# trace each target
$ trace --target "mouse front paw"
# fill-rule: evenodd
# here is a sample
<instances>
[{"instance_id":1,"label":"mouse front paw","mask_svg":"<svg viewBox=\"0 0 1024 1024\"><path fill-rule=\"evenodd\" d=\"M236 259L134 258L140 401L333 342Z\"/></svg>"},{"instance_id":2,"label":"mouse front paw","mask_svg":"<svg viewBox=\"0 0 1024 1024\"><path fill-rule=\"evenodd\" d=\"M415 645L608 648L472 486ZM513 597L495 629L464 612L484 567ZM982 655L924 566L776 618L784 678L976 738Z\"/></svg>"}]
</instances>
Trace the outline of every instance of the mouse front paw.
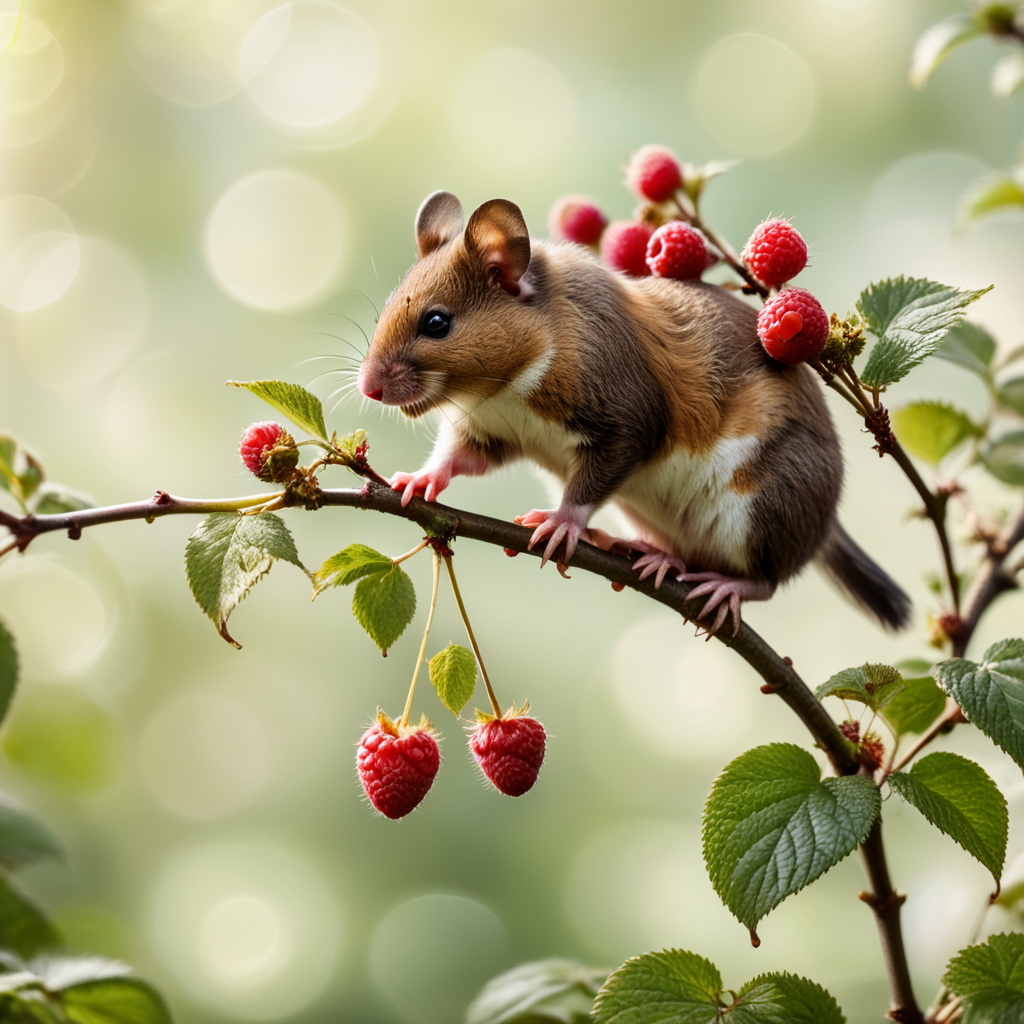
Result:
<instances>
[{"instance_id":1,"label":"mouse front paw","mask_svg":"<svg viewBox=\"0 0 1024 1024\"><path fill-rule=\"evenodd\" d=\"M391 488L402 493L401 505L406 507L414 495L421 494L427 502L434 501L449 485L452 475L450 467L444 466L436 468L426 467L414 473L399 472L394 474L389 481Z\"/></svg>"},{"instance_id":2,"label":"mouse front paw","mask_svg":"<svg viewBox=\"0 0 1024 1024\"><path fill-rule=\"evenodd\" d=\"M671 571L679 578L679 574L686 574L686 566L681 558L640 540L634 540L629 543L633 549L642 552L633 564L633 569L639 573L639 579L644 580L653 574L655 577L655 589L659 589L666 575Z\"/></svg>"},{"instance_id":3,"label":"mouse front paw","mask_svg":"<svg viewBox=\"0 0 1024 1024\"><path fill-rule=\"evenodd\" d=\"M555 510L532 510L524 515L515 518L516 524L535 528L528 546L529 550L542 541L547 540L541 562L542 567L558 552L557 562L560 567L567 563L574 553L589 516L589 510L561 509Z\"/></svg>"}]
</instances>

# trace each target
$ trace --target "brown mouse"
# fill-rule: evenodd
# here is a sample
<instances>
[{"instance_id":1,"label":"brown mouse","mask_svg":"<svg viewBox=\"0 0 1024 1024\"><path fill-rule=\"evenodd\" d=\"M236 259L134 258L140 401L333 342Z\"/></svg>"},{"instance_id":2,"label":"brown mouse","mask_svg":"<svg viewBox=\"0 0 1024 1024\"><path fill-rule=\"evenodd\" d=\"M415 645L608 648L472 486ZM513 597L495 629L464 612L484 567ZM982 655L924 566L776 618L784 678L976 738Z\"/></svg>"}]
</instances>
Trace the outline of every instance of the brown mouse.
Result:
<instances>
[{"instance_id":1,"label":"brown mouse","mask_svg":"<svg viewBox=\"0 0 1024 1024\"><path fill-rule=\"evenodd\" d=\"M764 600L813 558L856 602L891 629L908 622L910 599L847 535L835 517L844 473L840 446L819 383L809 367L778 364L765 353L756 334L756 310L720 287L699 281L627 277L604 266L579 245L531 240L519 207L502 198L484 202L463 226L463 208L455 195L441 191L426 198L415 220L418 259L386 303L359 373L361 393L417 417L436 407L442 415L436 444L423 469L391 478L406 503L417 493L433 501L456 475L477 475L524 456L554 474L566 488L557 510L533 510L516 520L535 528L531 545L545 541L544 560L569 561L581 536L607 547L614 539L586 528L593 512L612 500L636 530L637 539L620 543L641 553L634 567L660 584L667 572L696 583L692 596L708 595L700 617L719 609L710 631L720 629L730 609L738 630L741 600Z\"/></svg>"}]
</instances>

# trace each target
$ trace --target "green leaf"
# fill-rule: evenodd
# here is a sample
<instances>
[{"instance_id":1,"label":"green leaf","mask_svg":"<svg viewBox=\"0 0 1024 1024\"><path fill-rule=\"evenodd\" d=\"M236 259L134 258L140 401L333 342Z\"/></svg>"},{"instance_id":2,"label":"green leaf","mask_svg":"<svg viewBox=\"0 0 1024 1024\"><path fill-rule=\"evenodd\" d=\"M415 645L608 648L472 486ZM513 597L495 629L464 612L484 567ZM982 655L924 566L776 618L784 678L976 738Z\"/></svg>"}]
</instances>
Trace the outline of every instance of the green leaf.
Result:
<instances>
[{"instance_id":1,"label":"green leaf","mask_svg":"<svg viewBox=\"0 0 1024 1024\"><path fill-rule=\"evenodd\" d=\"M96 506L92 498L80 492L74 491L56 484L50 484L40 490L36 497L34 513L39 515L54 514L63 514L88 509Z\"/></svg>"},{"instance_id":2,"label":"green leaf","mask_svg":"<svg viewBox=\"0 0 1024 1024\"><path fill-rule=\"evenodd\" d=\"M957 211L957 221L962 224L967 224L989 214L1009 208L1024 207L1024 185L1013 175L1001 171L986 176L971 184L960 199Z\"/></svg>"},{"instance_id":3,"label":"green leaf","mask_svg":"<svg viewBox=\"0 0 1024 1024\"><path fill-rule=\"evenodd\" d=\"M936 352L937 357L962 366L987 379L990 375L990 367L997 348L994 338L986 331L975 324L965 320L950 328Z\"/></svg>"},{"instance_id":4,"label":"green leaf","mask_svg":"<svg viewBox=\"0 0 1024 1024\"><path fill-rule=\"evenodd\" d=\"M722 980L719 972L713 964L696 954L680 950L665 950L631 958L613 972L602 987L595 1002L592 1015L595 1024L716 1024L722 1007Z\"/></svg>"},{"instance_id":5,"label":"green leaf","mask_svg":"<svg viewBox=\"0 0 1024 1024\"><path fill-rule=\"evenodd\" d=\"M399 565L393 565L389 570L372 574L361 580L355 588L352 608L354 616L377 645L385 654L402 633L413 617L416 605L415 590L411 579Z\"/></svg>"},{"instance_id":6,"label":"green leaf","mask_svg":"<svg viewBox=\"0 0 1024 1024\"><path fill-rule=\"evenodd\" d=\"M196 601L217 627L223 638L236 647L242 647L227 632L227 621L231 613L259 580L269 571L275 560L282 559L303 569L291 535L281 518L269 513L247 516L232 512L212 513L197 528L187 542L185 558L188 582Z\"/></svg>"},{"instance_id":7,"label":"green leaf","mask_svg":"<svg viewBox=\"0 0 1024 1024\"><path fill-rule=\"evenodd\" d=\"M963 949L950 961L942 983L962 999L965 1008L959 1024L1019 1024L1024 1003L1024 933L991 935L985 943Z\"/></svg>"},{"instance_id":8,"label":"green leaf","mask_svg":"<svg viewBox=\"0 0 1024 1024\"><path fill-rule=\"evenodd\" d=\"M914 47L909 75L910 83L917 88L923 87L932 72L958 47L984 33L984 28L973 16L965 14L957 14L931 26L920 36Z\"/></svg>"},{"instance_id":9,"label":"green leaf","mask_svg":"<svg viewBox=\"0 0 1024 1024\"><path fill-rule=\"evenodd\" d=\"M874 711L884 708L888 703L903 687L901 673L896 669L888 665L867 663L861 667L846 669L836 674L816 689L815 696L820 700L827 696L836 696L845 700L852 700L866 705Z\"/></svg>"},{"instance_id":10,"label":"green leaf","mask_svg":"<svg viewBox=\"0 0 1024 1024\"><path fill-rule=\"evenodd\" d=\"M245 382L227 381L228 385L245 388L283 414L294 424L307 433L324 441L328 439L320 400L300 386L281 381L270 380Z\"/></svg>"},{"instance_id":11,"label":"green leaf","mask_svg":"<svg viewBox=\"0 0 1024 1024\"><path fill-rule=\"evenodd\" d=\"M759 975L743 986L726 1018L730 1024L846 1024L846 1020L836 1001L827 990L807 979L787 973Z\"/></svg>"},{"instance_id":12,"label":"green leaf","mask_svg":"<svg viewBox=\"0 0 1024 1024\"><path fill-rule=\"evenodd\" d=\"M10 492L12 483L16 481L15 464L17 453L17 443L11 435L0 434L0 487Z\"/></svg>"},{"instance_id":13,"label":"green leaf","mask_svg":"<svg viewBox=\"0 0 1024 1024\"><path fill-rule=\"evenodd\" d=\"M38 906L11 883L7 877L0 875L0 947L12 950L25 958L33 956L42 950L57 945L60 941L59 934Z\"/></svg>"},{"instance_id":14,"label":"green leaf","mask_svg":"<svg viewBox=\"0 0 1024 1024\"><path fill-rule=\"evenodd\" d=\"M1005 435L985 447L980 455L980 459L990 473L1002 482L1015 486L1024 485L1024 431L1016 431Z\"/></svg>"},{"instance_id":15,"label":"green leaf","mask_svg":"<svg viewBox=\"0 0 1024 1024\"><path fill-rule=\"evenodd\" d=\"M990 288L978 290L962 290L923 279L900 277L872 284L863 291L857 303L857 310L878 339L860 376L869 388L883 388L903 378L908 372L936 350L948 330L963 319L963 307L983 296Z\"/></svg>"},{"instance_id":16,"label":"green leaf","mask_svg":"<svg viewBox=\"0 0 1024 1024\"><path fill-rule=\"evenodd\" d=\"M888 777L889 785L940 830L949 836L989 869L998 885L1005 859L1008 824L1007 804L995 783L979 765L957 754L937 751L916 762L909 773L893 772Z\"/></svg>"},{"instance_id":17,"label":"green leaf","mask_svg":"<svg viewBox=\"0 0 1024 1024\"><path fill-rule=\"evenodd\" d=\"M980 663L959 659L952 659L935 665L933 674L946 693L953 697L968 719L1015 760L1018 765L1024 768L1024 639L999 641L986 650Z\"/></svg>"},{"instance_id":18,"label":"green leaf","mask_svg":"<svg viewBox=\"0 0 1024 1024\"><path fill-rule=\"evenodd\" d=\"M16 806L4 795L0 793L0 865L9 871L41 860L61 858L61 850L57 842L48 829Z\"/></svg>"},{"instance_id":19,"label":"green leaf","mask_svg":"<svg viewBox=\"0 0 1024 1024\"><path fill-rule=\"evenodd\" d=\"M50 1003L45 993L37 988L31 988L26 986L10 993L0 993L0 1019L6 1024L67 1024L66 1018ZM0 976L0 982L6 979Z\"/></svg>"},{"instance_id":20,"label":"green leaf","mask_svg":"<svg viewBox=\"0 0 1024 1024\"><path fill-rule=\"evenodd\" d=\"M979 430L965 414L944 403L936 401L919 401L896 411L893 416L893 424L899 441L911 454L937 465L950 452L968 438L979 435Z\"/></svg>"},{"instance_id":21,"label":"green leaf","mask_svg":"<svg viewBox=\"0 0 1024 1024\"><path fill-rule=\"evenodd\" d=\"M477 668L475 657L472 651L462 646L449 643L448 647L431 658L428 665L430 679L440 699L450 711L457 716L471 699L476 684Z\"/></svg>"},{"instance_id":22,"label":"green leaf","mask_svg":"<svg viewBox=\"0 0 1024 1024\"><path fill-rule=\"evenodd\" d=\"M998 400L1000 404L1013 410L1021 415L1024 415L1024 376L1004 382L998 389Z\"/></svg>"},{"instance_id":23,"label":"green leaf","mask_svg":"<svg viewBox=\"0 0 1024 1024\"><path fill-rule=\"evenodd\" d=\"M897 734L902 735L909 733L922 734L944 710L946 697L944 693L931 677L904 679L904 687L885 707L884 716Z\"/></svg>"},{"instance_id":24,"label":"green leaf","mask_svg":"<svg viewBox=\"0 0 1024 1024\"><path fill-rule=\"evenodd\" d=\"M327 559L313 577L313 598L329 587L348 585L365 576L387 570L394 564L391 558L363 544L352 544Z\"/></svg>"},{"instance_id":25,"label":"green leaf","mask_svg":"<svg viewBox=\"0 0 1024 1024\"><path fill-rule=\"evenodd\" d=\"M79 983L63 990L61 1001L66 1015L71 1024L172 1024L170 1013L160 994L148 983L136 977L123 977Z\"/></svg>"},{"instance_id":26,"label":"green leaf","mask_svg":"<svg viewBox=\"0 0 1024 1024\"><path fill-rule=\"evenodd\" d=\"M465 1024L589 1024L594 999L607 976L608 971L590 968L573 961L558 959L549 959L521 965L489 981L467 1010Z\"/></svg>"},{"instance_id":27,"label":"green leaf","mask_svg":"<svg viewBox=\"0 0 1024 1024\"><path fill-rule=\"evenodd\" d=\"M862 775L821 780L819 767L812 755L794 744L775 743L750 750L730 763L716 781L704 809L704 859L714 888L733 914L752 931L762 917L787 897L808 885L858 847L880 812L881 800L878 786Z\"/></svg>"},{"instance_id":28,"label":"green leaf","mask_svg":"<svg viewBox=\"0 0 1024 1024\"><path fill-rule=\"evenodd\" d=\"M1007 99L1024 88L1024 53L1016 50L999 60L993 69L990 81L991 90L996 97L1002 99Z\"/></svg>"},{"instance_id":29,"label":"green leaf","mask_svg":"<svg viewBox=\"0 0 1024 1024\"><path fill-rule=\"evenodd\" d=\"M0 724L4 719L9 709L12 698L17 685L19 674L19 661L13 636L7 629L4 624L0 621Z\"/></svg>"}]
</instances>

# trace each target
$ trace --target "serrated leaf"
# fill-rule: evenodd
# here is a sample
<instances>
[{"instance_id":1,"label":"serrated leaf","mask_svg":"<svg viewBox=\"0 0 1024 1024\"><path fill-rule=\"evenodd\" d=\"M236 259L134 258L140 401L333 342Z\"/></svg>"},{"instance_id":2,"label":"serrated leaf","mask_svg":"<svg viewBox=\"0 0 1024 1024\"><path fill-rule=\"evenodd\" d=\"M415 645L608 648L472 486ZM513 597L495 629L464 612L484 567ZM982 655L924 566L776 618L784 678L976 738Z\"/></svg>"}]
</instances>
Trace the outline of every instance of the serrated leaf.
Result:
<instances>
[{"instance_id":1,"label":"serrated leaf","mask_svg":"<svg viewBox=\"0 0 1024 1024\"><path fill-rule=\"evenodd\" d=\"M858 311L878 339L860 376L868 388L885 387L900 380L915 366L934 353L948 330L963 319L963 307L983 296L990 288L978 290L962 290L924 279L900 277L872 284L862 292L857 304Z\"/></svg>"},{"instance_id":2,"label":"serrated leaf","mask_svg":"<svg viewBox=\"0 0 1024 1024\"><path fill-rule=\"evenodd\" d=\"M391 558L363 544L352 544L327 559L313 577L313 598L329 587L349 585L365 576L389 569L393 563Z\"/></svg>"},{"instance_id":3,"label":"serrated leaf","mask_svg":"<svg viewBox=\"0 0 1024 1024\"><path fill-rule=\"evenodd\" d=\"M611 974L599 992L592 1013L595 1024L716 1024L722 1006L722 981L718 969L707 960L693 953L675 949L645 954L628 960Z\"/></svg>"},{"instance_id":4,"label":"serrated leaf","mask_svg":"<svg viewBox=\"0 0 1024 1024\"><path fill-rule=\"evenodd\" d=\"M320 400L300 386L282 381L269 380L248 382L228 381L229 385L247 389L287 417L291 422L307 433L324 441L328 439Z\"/></svg>"},{"instance_id":5,"label":"serrated leaf","mask_svg":"<svg viewBox=\"0 0 1024 1024\"><path fill-rule=\"evenodd\" d=\"M20 891L6 876L0 875L0 946L27 958L33 956L42 950L56 945L61 941L57 931L34 901Z\"/></svg>"},{"instance_id":6,"label":"serrated leaf","mask_svg":"<svg viewBox=\"0 0 1024 1024\"><path fill-rule=\"evenodd\" d=\"M440 699L450 711L457 716L471 699L476 684L477 668L475 657L471 650L449 642L449 646L431 658L428 664L429 677Z\"/></svg>"},{"instance_id":7,"label":"serrated leaf","mask_svg":"<svg viewBox=\"0 0 1024 1024\"><path fill-rule=\"evenodd\" d=\"M959 1024L1019 1024L1024 1003L1024 933L991 935L984 943L961 950L950 962L941 982L963 1000L964 1010Z\"/></svg>"},{"instance_id":8,"label":"serrated leaf","mask_svg":"<svg viewBox=\"0 0 1024 1024\"><path fill-rule=\"evenodd\" d=\"M986 176L971 184L961 197L957 210L957 221L962 224L966 224L992 213L1009 208L1024 207L1024 184L1013 175L1001 171Z\"/></svg>"},{"instance_id":9,"label":"serrated leaf","mask_svg":"<svg viewBox=\"0 0 1024 1024\"><path fill-rule=\"evenodd\" d=\"M940 358L962 366L988 380L990 374L990 367L997 348L994 338L985 330L973 323L965 320L950 328L934 355Z\"/></svg>"},{"instance_id":10,"label":"serrated leaf","mask_svg":"<svg viewBox=\"0 0 1024 1024\"><path fill-rule=\"evenodd\" d=\"M1006 802L995 783L980 766L966 758L950 752L935 752L914 763L909 773L893 772L888 777L889 785L941 831L948 835L989 870L998 884L1004 864L1007 841L1008 815Z\"/></svg>"},{"instance_id":11,"label":"serrated leaf","mask_svg":"<svg viewBox=\"0 0 1024 1024\"><path fill-rule=\"evenodd\" d=\"M1024 417L1024 377L1009 380L1003 383L998 389L997 397L1000 404L1013 410Z\"/></svg>"},{"instance_id":12,"label":"serrated leaf","mask_svg":"<svg viewBox=\"0 0 1024 1024\"><path fill-rule=\"evenodd\" d=\"M913 50L909 75L910 83L917 88L923 87L931 73L957 48L970 40L983 34L984 30L981 24L972 15L958 14L950 17L929 27L918 39Z\"/></svg>"},{"instance_id":13,"label":"serrated leaf","mask_svg":"<svg viewBox=\"0 0 1024 1024\"><path fill-rule=\"evenodd\" d=\"M62 856L60 846L47 828L16 806L4 795L0 793L0 866L10 871L45 859L58 859Z\"/></svg>"},{"instance_id":14,"label":"serrated leaf","mask_svg":"<svg viewBox=\"0 0 1024 1024\"><path fill-rule=\"evenodd\" d=\"M356 585L352 608L354 616L368 634L385 654L402 633L413 617L416 605L415 590L410 578L399 565L394 565L388 570L365 577Z\"/></svg>"},{"instance_id":15,"label":"serrated leaf","mask_svg":"<svg viewBox=\"0 0 1024 1024\"><path fill-rule=\"evenodd\" d=\"M986 469L999 480L1012 486L1024 486L1024 431L1016 431L1005 435L986 446L980 454L980 458Z\"/></svg>"},{"instance_id":16,"label":"serrated leaf","mask_svg":"<svg viewBox=\"0 0 1024 1024\"><path fill-rule=\"evenodd\" d=\"M940 686L957 702L967 719L1010 755L1017 764L1024 768L1024 639L1010 639L994 644L986 650L980 663L959 659L952 659L935 665L933 673Z\"/></svg>"},{"instance_id":17,"label":"serrated leaf","mask_svg":"<svg viewBox=\"0 0 1024 1024\"><path fill-rule=\"evenodd\" d=\"M0 621L0 723L2 723L9 709L12 698L17 685L19 674L19 661L13 636L7 629L4 624Z\"/></svg>"},{"instance_id":18,"label":"serrated leaf","mask_svg":"<svg viewBox=\"0 0 1024 1024\"><path fill-rule=\"evenodd\" d=\"M737 918L753 931L760 919L788 896L808 885L857 848L867 834L881 809L880 789L864 775L822 779L814 757L794 744L775 743L750 750L729 764L716 781L703 811L704 858L714 889Z\"/></svg>"},{"instance_id":19,"label":"serrated leaf","mask_svg":"<svg viewBox=\"0 0 1024 1024\"><path fill-rule=\"evenodd\" d=\"M897 669L886 665L868 663L860 667L846 669L836 674L816 689L815 696L820 700L827 696L836 696L845 700L852 700L866 705L874 711L880 711L904 687L901 675Z\"/></svg>"},{"instance_id":20,"label":"serrated leaf","mask_svg":"<svg viewBox=\"0 0 1024 1024\"><path fill-rule=\"evenodd\" d=\"M893 413L893 423L898 440L907 451L916 456L936 465L955 448L970 437L979 435L978 429L965 414L947 404L936 401L919 401L905 407Z\"/></svg>"},{"instance_id":21,"label":"serrated leaf","mask_svg":"<svg viewBox=\"0 0 1024 1024\"><path fill-rule=\"evenodd\" d=\"M846 1024L845 1018L836 1001L827 990L807 979L787 973L759 975L742 987L726 1019L731 1024Z\"/></svg>"},{"instance_id":22,"label":"serrated leaf","mask_svg":"<svg viewBox=\"0 0 1024 1024\"><path fill-rule=\"evenodd\" d=\"M270 513L244 517L232 511L208 515L188 539L185 556L186 572L190 588L199 606L211 619L224 639L236 647L242 647L227 632L227 621L232 612L253 587L271 568L275 560L281 559L302 568L291 534L282 519Z\"/></svg>"},{"instance_id":23,"label":"serrated leaf","mask_svg":"<svg viewBox=\"0 0 1024 1024\"><path fill-rule=\"evenodd\" d=\"M92 498L87 495L54 484L50 484L40 490L36 496L33 512L38 515L61 514L83 510L95 507L95 503Z\"/></svg>"},{"instance_id":24,"label":"serrated leaf","mask_svg":"<svg viewBox=\"0 0 1024 1024\"><path fill-rule=\"evenodd\" d=\"M933 723L944 710L946 697L944 693L931 677L904 679L904 688L889 701L883 713L885 718L899 736L909 733L922 734Z\"/></svg>"},{"instance_id":25,"label":"serrated leaf","mask_svg":"<svg viewBox=\"0 0 1024 1024\"><path fill-rule=\"evenodd\" d=\"M990 83L991 91L997 98L1007 99L1024 88L1024 54L1016 50L999 60L993 68Z\"/></svg>"},{"instance_id":26,"label":"serrated leaf","mask_svg":"<svg viewBox=\"0 0 1024 1024\"><path fill-rule=\"evenodd\" d=\"M464 1024L580 1024L589 1024L594 999L607 976L608 971L591 968L570 960L550 959L521 965L489 981L467 1010Z\"/></svg>"}]
</instances>

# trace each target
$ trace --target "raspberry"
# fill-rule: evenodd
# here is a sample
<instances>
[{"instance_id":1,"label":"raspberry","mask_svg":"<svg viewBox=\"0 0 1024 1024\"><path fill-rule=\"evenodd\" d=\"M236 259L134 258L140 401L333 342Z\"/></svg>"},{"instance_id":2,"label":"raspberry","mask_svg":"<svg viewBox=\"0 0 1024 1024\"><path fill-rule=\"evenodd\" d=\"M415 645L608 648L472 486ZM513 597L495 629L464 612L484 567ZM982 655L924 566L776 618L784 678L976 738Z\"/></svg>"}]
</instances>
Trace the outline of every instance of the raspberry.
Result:
<instances>
[{"instance_id":1,"label":"raspberry","mask_svg":"<svg viewBox=\"0 0 1024 1024\"><path fill-rule=\"evenodd\" d=\"M823 349L829 337L829 319L820 303L808 290L799 288L787 288L768 300L758 315L757 324L758 335L769 356L788 365L793 365L817 356Z\"/></svg>"},{"instance_id":2,"label":"raspberry","mask_svg":"<svg viewBox=\"0 0 1024 1024\"><path fill-rule=\"evenodd\" d=\"M681 221L672 221L657 229L650 238L647 248L646 262L655 276L680 280L699 279L704 271L715 260L710 255L700 232Z\"/></svg>"},{"instance_id":3,"label":"raspberry","mask_svg":"<svg viewBox=\"0 0 1024 1024\"><path fill-rule=\"evenodd\" d=\"M267 482L276 481L281 482L298 463L299 453L293 438L278 423L271 421L260 421L252 424L244 431L239 444L239 450L242 460L248 469L259 479ZM286 449L270 455L270 450L278 446Z\"/></svg>"},{"instance_id":4,"label":"raspberry","mask_svg":"<svg viewBox=\"0 0 1024 1024\"><path fill-rule=\"evenodd\" d=\"M669 148L658 145L645 145L633 155L626 169L626 185L636 197L658 203L663 202L670 198L684 183L678 158Z\"/></svg>"},{"instance_id":5,"label":"raspberry","mask_svg":"<svg viewBox=\"0 0 1024 1024\"><path fill-rule=\"evenodd\" d=\"M357 769L363 789L375 808L390 819L399 819L413 810L424 798L431 786L440 765L440 752L431 725L424 717L418 725L397 725L382 712L378 712L378 719L361 737L357 753Z\"/></svg>"},{"instance_id":6,"label":"raspberry","mask_svg":"<svg viewBox=\"0 0 1024 1024\"><path fill-rule=\"evenodd\" d=\"M885 753L884 745L877 733L868 733L859 745L858 758L861 764L867 769L872 772L878 769L882 764Z\"/></svg>"},{"instance_id":7,"label":"raspberry","mask_svg":"<svg viewBox=\"0 0 1024 1024\"><path fill-rule=\"evenodd\" d=\"M606 229L601 240L600 252L603 262L613 269L635 277L650 276L650 270L646 262L647 246L653 230L649 225L630 221L614 221Z\"/></svg>"},{"instance_id":8,"label":"raspberry","mask_svg":"<svg viewBox=\"0 0 1024 1024\"><path fill-rule=\"evenodd\" d=\"M551 208L548 218L549 233L554 239L570 241L586 245L597 245L602 233L608 222L604 214L589 197L578 195L571 195L560 198Z\"/></svg>"},{"instance_id":9,"label":"raspberry","mask_svg":"<svg viewBox=\"0 0 1024 1024\"><path fill-rule=\"evenodd\" d=\"M770 287L777 287L796 276L807 264L807 246L799 232L785 220L776 218L765 221L756 228L748 240L741 255L754 275L762 282Z\"/></svg>"},{"instance_id":10,"label":"raspberry","mask_svg":"<svg viewBox=\"0 0 1024 1024\"><path fill-rule=\"evenodd\" d=\"M518 796L525 793L534 785L544 758L546 735L543 725L536 719L525 715L529 705L520 711L513 706L501 719L478 713L479 721L470 738L470 746L474 757L486 776L500 792L510 796Z\"/></svg>"}]
</instances>

